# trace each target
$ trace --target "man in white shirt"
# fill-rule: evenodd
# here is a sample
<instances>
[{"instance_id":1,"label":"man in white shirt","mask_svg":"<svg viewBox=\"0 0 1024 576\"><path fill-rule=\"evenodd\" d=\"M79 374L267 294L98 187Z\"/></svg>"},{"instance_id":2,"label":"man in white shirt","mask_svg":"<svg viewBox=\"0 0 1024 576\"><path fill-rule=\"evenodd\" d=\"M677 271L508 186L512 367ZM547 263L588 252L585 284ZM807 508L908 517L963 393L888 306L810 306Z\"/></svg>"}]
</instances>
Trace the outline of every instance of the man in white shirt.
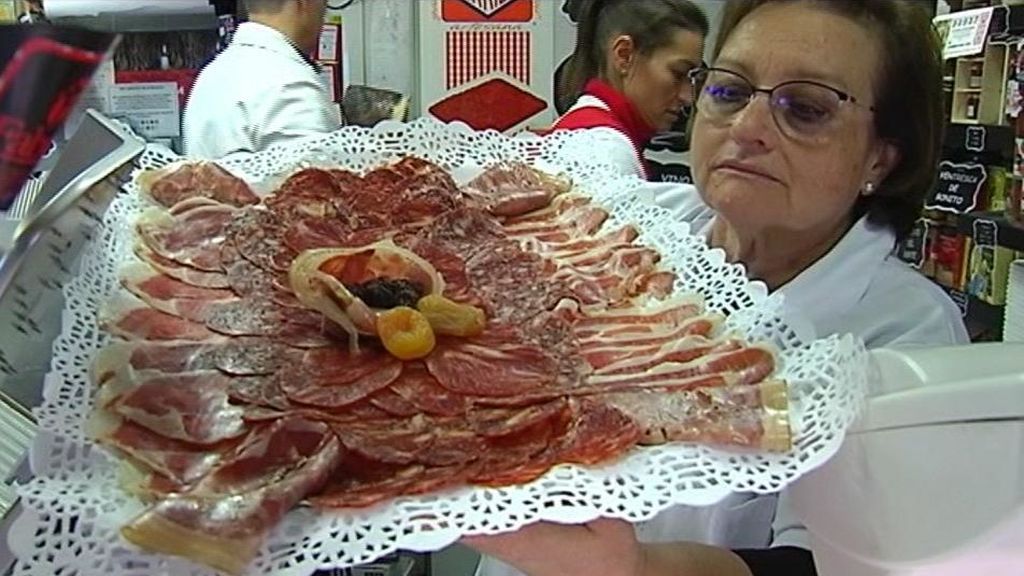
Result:
<instances>
[{"instance_id":1,"label":"man in white shirt","mask_svg":"<svg viewBox=\"0 0 1024 576\"><path fill-rule=\"evenodd\" d=\"M250 20L239 26L230 45L200 72L186 107L183 127L185 152L188 156L214 159L241 152L256 152L275 144L333 131L341 126L340 112L323 82L318 68L309 56L316 48L326 9L326 0L245 0Z\"/></svg>"}]
</instances>

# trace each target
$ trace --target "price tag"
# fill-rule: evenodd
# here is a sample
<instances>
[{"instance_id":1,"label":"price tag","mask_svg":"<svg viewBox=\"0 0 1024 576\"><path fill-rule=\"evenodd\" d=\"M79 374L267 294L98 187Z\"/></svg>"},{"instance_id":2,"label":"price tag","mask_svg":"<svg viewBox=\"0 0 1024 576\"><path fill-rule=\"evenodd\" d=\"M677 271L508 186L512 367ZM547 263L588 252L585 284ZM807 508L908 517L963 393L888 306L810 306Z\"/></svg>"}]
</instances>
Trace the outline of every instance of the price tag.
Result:
<instances>
[{"instance_id":1,"label":"price tag","mask_svg":"<svg viewBox=\"0 0 1024 576\"><path fill-rule=\"evenodd\" d=\"M926 203L928 209L960 214L971 212L976 208L979 195L984 188L988 176L987 169L984 165L973 163L959 164L948 161L942 161L939 167L939 177L932 195Z\"/></svg>"},{"instance_id":2,"label":"price tag","mask_svg":"<svg viewBox=\"0 0 1024 576\"><path fill-rule=\"evenodd\" d=\"M922 267L926 259L927 253L926 249L927 240L929 233L929 223L922 219L917 222L909 235L900 246L898 255L900 259L917 269Z\"/></svg>"},{"instance_id":3,"label":"price tag","mask_svg":"<svg viewBox=\"0 0 1024 576\"><path fill-rule=\"evenodd\" d=\"M978 219L973 222L973 241L977 247L986 246L993 247L998 246L998 225L993 221L985 219Z\"/></svg>"},{"instance_id":4,"label":"price tag","mask_svg":"<svg viewBox=\"0 0 1024 576\"><path fill-rule=\"evenodd\" d=\"M944 32L943 58L948 59L979 54L983 51L987 40L989 28L995 8L990 7L961 11L937 17L934 21L937 27Z\"/></svg>"},{"instance_id":5,"label":"price tag","mask_svg":"<svg viewBox=\"0 0 1024 576\"><path fill-rule=\"evenodd\" d=\"M966 128L965 135L965 141L964 146L967 151L976 152L983 152L985 147L987 132L985 127L981 126L970 126Z\"/></svg>"}]
</instances>

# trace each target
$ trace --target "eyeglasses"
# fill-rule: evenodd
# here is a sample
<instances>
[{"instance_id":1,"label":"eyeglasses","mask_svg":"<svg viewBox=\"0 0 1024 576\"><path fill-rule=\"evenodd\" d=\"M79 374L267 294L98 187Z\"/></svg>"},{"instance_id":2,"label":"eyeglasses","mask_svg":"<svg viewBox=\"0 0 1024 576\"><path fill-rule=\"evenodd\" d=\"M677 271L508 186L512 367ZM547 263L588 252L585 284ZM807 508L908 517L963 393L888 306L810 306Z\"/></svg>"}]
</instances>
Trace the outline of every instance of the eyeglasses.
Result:
<instances>
[{"instance_id":1,"label":"eyeglasses","mask_svg":"<svg viewBox=\"0 0 1024 576\"><path fill-rule=\"evenodd\" d=\"M772 88L758 88L740 74L720 68L699 68L690 72L690 78L697 96L695 104L698 113L714 121L727 120L742 110L760 93L768 95L773 119L783 134L792 139L802 141L819 141L828 137L836 126L840 109L846 104L857 105L874 113L874 108L859 104L854 97L835 88L813 81L791 81L782 83Z\"/></svg>"}]
</instances>

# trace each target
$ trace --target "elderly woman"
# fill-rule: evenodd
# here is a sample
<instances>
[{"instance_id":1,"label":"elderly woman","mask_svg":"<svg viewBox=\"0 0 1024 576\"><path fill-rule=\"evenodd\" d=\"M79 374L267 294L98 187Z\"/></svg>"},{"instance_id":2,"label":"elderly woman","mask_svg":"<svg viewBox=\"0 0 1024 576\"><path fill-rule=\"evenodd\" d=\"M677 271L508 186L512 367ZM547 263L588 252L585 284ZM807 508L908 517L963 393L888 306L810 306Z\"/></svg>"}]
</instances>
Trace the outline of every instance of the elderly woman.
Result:
<instances>
[{"instance_id":1,"label":"elderly woman","mask_svg":"<svg viewBox=\"0 0 1024 576\"><path fill-rule=\"evenodd\" d=\"M725 11L713 66L693 74L698 92L692 146L696 188L651 186L651 198L692 222L732 261L744 263L751 277L784 294L788 306L806 319L805 334L854 333L870 347L951 344L968 340L957 309L938 288L891 256L896 242L910 231L933 179L943 130L941 59L929 18L917 3L900 0L731 0ZM781 497L735 494L716 506L698 508L677 507L636 528L616 520L599 520L581 527L538 523L515 534L467 539L467 543L533 576L599 574L604 576L814 574L814 566L805 531L789 511L784 491ZM515 571L486 556L478 572L488 576Z\"/></svg>"},{"instance_id":2,"label":"elderly woman","mask_svg":"<svg viewBox=\"0 0 1024 576\"><path fill-rule=\"evenodd\" d=\"M556 75L556 103L560 109L565 106L564 100L575 98L575 102L554 125L553 130L594 129L609 144L605 149L610 161L624 173L648 177L648 170L643 158L644 147L657 132L665 131L676 123L684 107L692 104L692 85L687 75L701 64L708 23L702 11L688 0L579 0L566 8L570 15L578 19L576 50Z\"/></svg>"}]
</instances>

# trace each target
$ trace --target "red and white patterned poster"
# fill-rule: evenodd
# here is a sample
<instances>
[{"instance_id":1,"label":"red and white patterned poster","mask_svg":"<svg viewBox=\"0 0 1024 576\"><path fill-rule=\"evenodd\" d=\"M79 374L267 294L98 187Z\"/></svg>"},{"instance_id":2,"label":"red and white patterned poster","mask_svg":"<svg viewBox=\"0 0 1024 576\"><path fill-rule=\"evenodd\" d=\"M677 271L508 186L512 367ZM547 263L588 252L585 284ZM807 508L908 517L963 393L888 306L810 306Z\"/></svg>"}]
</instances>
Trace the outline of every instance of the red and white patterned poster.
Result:
<instances>
[{"instance_id":1,"label":"red and white patterned poster","mask_svg":"<svg viewBox=\"0 0 1024 576\"><path fill-rule=\"evenodd\" d=\"M419 18L420 46L420 96L424 112L444 121L461 121L478 130L492 129L511 132L528 127L546 127L552 119L549 104L553 58L552 45L555 2L539 2L535 0L434 0L432 14Z\"/></svg>"},{"instance_id":2,"label":"red and white patterned poster","mask_svg":"<svg viewBox=\"0 0 1024 576\"><path fill-rule=\"evenodd\" d=\"M453 23L524 23L532 21L534 17L534 0L441 0L441 18L444 22Z\"/></svg>"},{"instance_id":3,"label":"red and white patterned poster","mask_svg":"<svg viewBox=\"0 0 1024 576\"><path fill-rule=\"evenodd\" d=\"M455 29L446 31L446 88L450 90L494 72L501 72L528 86L531 82L531 32L527 30L496 30Z\"/></svg>"}]
</instances>

